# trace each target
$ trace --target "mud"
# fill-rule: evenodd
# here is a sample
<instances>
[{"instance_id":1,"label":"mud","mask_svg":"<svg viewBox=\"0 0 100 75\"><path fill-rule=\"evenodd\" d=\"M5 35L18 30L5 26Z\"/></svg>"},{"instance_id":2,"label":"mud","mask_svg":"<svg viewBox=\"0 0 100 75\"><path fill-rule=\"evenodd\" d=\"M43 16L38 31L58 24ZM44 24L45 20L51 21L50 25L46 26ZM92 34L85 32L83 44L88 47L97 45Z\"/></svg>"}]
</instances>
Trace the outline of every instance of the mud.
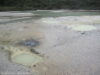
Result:
<instances>
[{"instance_id":1,"label":"mud","mask_svg":"<svg viewBox=\"0 0 100 75\"><path fill-rule=\"evenodd\" d=\"M1 23L0 26L0 47L1 45L0 52L0 69L1 75L9 74L20 75L20 74L23 75L27 74L30 75L100 75L100 59L99 61L100 55L100 17L97 13L97 15L92 14L91 16L85 13L84 15L79 15L74 14L72 14L77 16L74 16L70 15L66 16L62 16L62 15L54 17L55 14L50 14L52 11L48 14L45 16L43 15L49 12L47 11L36 11L31 13L39 12L37 13L42 16L39 16L41 17L29 19L27 20L10 22L5 24L6 23ZM23 58L23 53L26 53L26 55L28 51L29 52L28 57L31 58L30 55L35 53L35 55L43 58L43 62L39 62L34 65L35 66L28 67L23 65L18 62L12 62L10 59L14 57L15 59L17 54L18 56L18 61L22 52L22 54L21 58L24 60L26 58ZM70 28L68 27L72 26L76 27L77 24L79 26L88 25L90 29L91 26L98 28L94 30L84 31L77 31L73 30ZM34 47L33 44L36 39L39 43L40 44ZM15 43L19 43L20 41L22 44L23 45L18 45ZM30 38L34 38L34 40L31 40L30 39ZM43 55L43 57L41 56L38 55ZM63 12L59 12L60 14ZM11 57L9 56L11 53ZM80 26L79 29L81 29ZM25 62L27 62L26 59ZM51 17L49 16L52 15ZM31 48L32 45L33 47ZM8 53L11 52L10 54ZM20 52L21 50L21 54ZM78 13L76 12L78 14L79 12Z\"/></svg>"},{"instance_id":2,"label":"mud","mask_svg":"<svg viewBox=\"0 0 100 75\"><path fill-rule=\"evenodd\" d=\"M23 41L16 44L24 46L34 47L40 44L39 43L39 42L33 39L26 39L28 40L23 40Z\"/></svg>"}]
</instances>

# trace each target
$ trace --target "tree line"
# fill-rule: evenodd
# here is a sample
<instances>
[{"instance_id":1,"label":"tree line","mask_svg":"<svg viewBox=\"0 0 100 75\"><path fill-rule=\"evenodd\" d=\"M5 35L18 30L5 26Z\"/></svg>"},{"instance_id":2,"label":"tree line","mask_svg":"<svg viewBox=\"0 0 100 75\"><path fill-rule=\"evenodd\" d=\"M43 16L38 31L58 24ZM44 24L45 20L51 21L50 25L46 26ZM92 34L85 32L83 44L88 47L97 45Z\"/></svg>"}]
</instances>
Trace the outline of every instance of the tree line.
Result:
<instances>
[{"instance_id":1,"label":"tree line","mask_svg":"<svg viewBox=\"0 0 100 75\"><path fill-rule=\"evenodd\" d=\"M28 10L35 9L33 10L40 9L91 9L95 10L98 9L96 10L100 9L100 0L0 0L0 10Z\"/></svg>"}]
</instances>

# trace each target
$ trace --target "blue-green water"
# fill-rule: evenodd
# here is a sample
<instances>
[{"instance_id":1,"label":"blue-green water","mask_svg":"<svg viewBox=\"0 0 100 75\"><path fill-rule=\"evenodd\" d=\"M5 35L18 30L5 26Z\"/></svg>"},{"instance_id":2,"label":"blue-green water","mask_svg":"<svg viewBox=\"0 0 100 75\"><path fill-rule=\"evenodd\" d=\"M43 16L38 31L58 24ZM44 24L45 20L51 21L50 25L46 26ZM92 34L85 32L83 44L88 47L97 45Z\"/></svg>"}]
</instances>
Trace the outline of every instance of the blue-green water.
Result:
<instances>
[{"instance_id":1,"label":"blue-green water","mask_svg":"<svg viewBox=\"0 0 100 75\"><path fill-rule=\"evenodd\" d=\"M66 11L60 12L46 11L33 11L33 13L38 14L42 17L54 17L67 16L82 16L86 15L84 16L89 15L100 15L100 12L94 11L91 12L87 11Z\"/></svg>"}]
</instances>

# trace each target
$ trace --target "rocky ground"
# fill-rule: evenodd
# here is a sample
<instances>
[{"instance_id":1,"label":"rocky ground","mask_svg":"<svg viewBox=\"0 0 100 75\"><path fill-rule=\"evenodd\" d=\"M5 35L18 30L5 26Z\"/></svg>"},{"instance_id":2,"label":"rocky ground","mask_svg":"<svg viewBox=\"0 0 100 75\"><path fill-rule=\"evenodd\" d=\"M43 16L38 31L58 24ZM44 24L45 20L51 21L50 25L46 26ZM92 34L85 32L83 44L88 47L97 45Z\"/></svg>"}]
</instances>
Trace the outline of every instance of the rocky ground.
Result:
<instances>
[{"instance_id":1,"label":"rocky ground","mask_svg":"<svg viewBox=\"0 0 100 75\"><path fill-rule=\"evenodd\" d=\"M41 16L37 18L32 15L33 14L32 12L27 14L23 13L25 14L22 16L20 16L21 14L17 12L17 13L14 12L14 13L14 17L13 14L1 15L0 20L0 71L1 75L46 75L99 75L100 73L100 28L100 16L98 15L91 15L73 16L69 16L49 17L41 17ZM19 64L12 62L11 60L9 51L6 51L2 48L4 47L8 47L9 45L13 47L13 46L17 48L18 47L22 47L20 46L30 49L28 50L33 49L37 52L39 53L39 55L45 60L42 62L38 63L35 65L31 67L29 67ZM31 47L27 46L27 44L19 44L19 42L26 40L30 40L28 39L33 39L37 41L38 41L39 44L37 46ZM83 26L88 26L86 25L96 27L93 29L88 30L88 28L83 27ZM80 30L74 29L73 27L82 26L82 31ZM61 13L64 11L58 12L60 11L55 12L54 10L54 13ZM16 14L18 14L16 15L21 17L16 17L15 14ZM2 11L0 14L3 14ZM13 13L13 12L9 12L12 13ZM31 14L32 16L29 15ZM85 30L83 29L84 28L85 28Z\"/></svg>"}]
</instances>

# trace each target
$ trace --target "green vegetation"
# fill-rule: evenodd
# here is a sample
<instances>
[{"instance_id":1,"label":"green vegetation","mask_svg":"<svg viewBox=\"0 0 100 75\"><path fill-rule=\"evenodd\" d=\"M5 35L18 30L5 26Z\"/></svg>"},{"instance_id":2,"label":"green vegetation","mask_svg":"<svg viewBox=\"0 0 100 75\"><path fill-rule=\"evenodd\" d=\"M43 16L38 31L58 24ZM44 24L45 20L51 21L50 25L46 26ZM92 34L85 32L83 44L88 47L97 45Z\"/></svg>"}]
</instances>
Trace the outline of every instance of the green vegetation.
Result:
<instances>
[{"instance_id":1,"label":"green vegetation","mask_svg":"<svg viewBox=\"0 0 100 75\"><path fill-rule=\"evenodd\" d=\"M98 0L54 0L56 1L52 0L0 0L0 9L1 11L6 10L29 10L34 9L32 10L41 9L86 9L99 10L100 8L100 1Z\"/></svg>"}]
</instances>

